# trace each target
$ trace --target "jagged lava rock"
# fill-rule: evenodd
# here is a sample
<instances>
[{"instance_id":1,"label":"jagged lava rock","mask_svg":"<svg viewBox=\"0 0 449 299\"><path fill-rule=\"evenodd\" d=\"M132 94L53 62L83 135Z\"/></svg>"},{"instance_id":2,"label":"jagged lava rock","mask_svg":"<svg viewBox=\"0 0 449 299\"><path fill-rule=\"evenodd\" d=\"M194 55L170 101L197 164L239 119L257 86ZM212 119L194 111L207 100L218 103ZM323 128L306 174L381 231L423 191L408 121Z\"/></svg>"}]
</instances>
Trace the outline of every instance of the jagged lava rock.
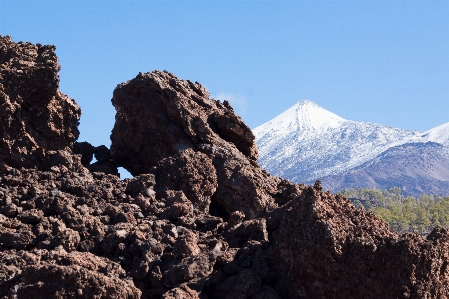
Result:
<instances>
[{"instance_id":1,"label":"jagged lava rock","mask_svg":"<svg viewBox=\"0 0 449 299\"><path fill-rule=\"evenodd\" d=\"M205 154L188 149L179 153L172 157L163 159L152 172L156 173L156 180L158 183L155 188L155 191L161 191L166 189L173 190L182 190L183 192L196 207L195 211L205 213L209 213L210 199L215 192L217 187L217 177L216 172L211 160Z\"/></svg>"},{"instance_id":2,"label":"jagged lava rock","mask_svg":"<svg viewBox=\"0 0 449 299\"><path fill-rule=\"evenodd\" d=\"M310 187L298 198L285 205L281 221L278 228L272 235L272 245L268 252L268 263L276 274L276 289L283 298L446 298L449 294L449 269L447 269L449 254L449 233L444 229L437 227L426 240L413 233L400 235L390 230L385 222L379 219L371 212L355 208L350 201L341 196L323 192L318 188Z\"/></svg>"},{"instance_id":3,"label":"jagged lava rock","mask_svg":"<svg viewBox=\"0 0 449 299\"><path fill-rule=\"evenodd\" d=\"M257 165L257 148L251 131L227 102L223 103L210 99L207 90L198 83L179 79L169 72L154 71L150 73L140 74L135 78L119 85L114 91L112 102L116 110L116 122L111 135L112 143L111 147L113 160L117 165L122 166L135 175L153 171L157 174L162 167L159 163L164 163L166 169L169 165L161 160L178 155L187 150L204 153L211 161L217 177L217 187L213 195L212 200L228 213L241 209L248 218L255 218L264 214L268 208L278 206L271 194L276 190L278 181L272 178ZM205 162L204 159L192 159L190 168L202 169ZM176 162L170 170L165 169L161 172L179 172ZM204 180L203 175L194 180ZM194 196L204 196L200 193Z\"/></svg>"},{"instance_id":4,"label":"jagged lava rock","mask_svg":"<svg viewBox=\"0 0 449 299\"><path fill-rule=\"evenodd\" d=\"M254 142L254 136L251 131L233 111L219 102L209 99L209 93L198 83L178 79L175 75L168 72L155 71L150 73L140 74L132 80L118 85L114 92L112 102L117 111L116 122L111 135L113 159L120 165L124 167L134 175L145 173L163 159L174 155L183 149L192 148L197 149L201 144L232 145L233 149L237 148L252 160L257 160L257 148ZM230 143L222 142L229 139Z\"/></svg>"},{"instance_id":5,"label":"jagged lava rock","mask_svg":"<svg viewBox=\"0 0 449 299\"><path fill-rule=\"evenodd\" d=\"M94 147L87 143L78 144L72 155L70 138L60 143L67 148L56 151L40 147L44 157L52 154L52 168L37 158L33 151L21 152L21 161L2 153L0 160L0 298L101 298L190 299L369 298L449 298L449 234L445 228L435 228L425 240L415 234L400 235L389 230L386 223L370 213L354 207L347 199L323 191L320 183L307 187L271 176L256 164L257 151L250 131L228 104L211 100L201 84L179 80L168 72L155 72L141 75L115 89L113 102L117 110L117 120L112 137L112 161L108 148ZM136 175L133 179L120 180L118 176L65 166L70 159L91 167L92 154L102 163L124 165ZM26 90L33 87L16 86L21 81L13 81L7 90ZM46 142L45 135L36 135L43 145L53 144L52 134ZM14 109L23 110L28 104L15 100ZM39 86L34 94L45 94L46 86ZM6 38L10 48L20 47ZM14 125L17 116L7 118ZM23 166L14 168L7 163ZM5 71L12 76L15 71Z\"/></svg>"},{"instance_id":6,"label":"jagged lava rock","mask_svg":"<svg viewBox=\"0 0 449 299\"><path fill-rule=\"evenodd\" d=\"M19 167L36 167L42 169L46 169L59 164L65 164L70 167L72 163L76 163L71 156L72 147L79 134L78 125L81 112L80 107L70 98L58 90L59 82L58 72L60 68L54 46L18 42L13 42L9 36L0 36L0 129L3 133L0 143L0 160L12 166Z\"/></svg>"},{"instance_id":7,"label":"jagged lava rock","mask_svg":"<svg viewBox=\"0 0 449 299\"><path fill-rule=\"evenodd\" d=\"M224 120L216 115L226 115L226 121L236 117L228 105L210 100L203 88L188 81L179 80L169 72L155 72L138 75L135 79L118 86L114 93L113 103L117 110L117 122L111 137L113 158L134 173L152 172L156 177L155 190L175 189L187 194L191 203L205 195L197 191L203 188L211 198L210 212L226 221L222 226L220 236L229 248L216 261L212 273L205 254L196 254L199 263L183 259L178 271L168 270L164 276L165 285L173 287L172 294L186 294L175 286L187 281L180 270L189 269L185 261L195 269L204 269L211 282L201 290L211 298L423 298L444 298L449 292L449 275L447 268L449 254L448 237L446 230L436 229L433 239L426 240L414 234L400 236L388 228L387 224L371 213L355 208L346 198L323 192L320 182L306 189L301 185L295 185L279 178L271 177L258 166L254 155L223 132L229 132L216 122ZM174 210L184 218L190 209L183 195L159 195L165 203L176 203L179 207ZM165 217L174 212L170 208L163 211L154 210L159 217ZM228 215L214 212L225 209ZM190 246L190 252L195 251L195 246ZM211 164L215 169L207 172Z\"/></svg>"}]
</instances>

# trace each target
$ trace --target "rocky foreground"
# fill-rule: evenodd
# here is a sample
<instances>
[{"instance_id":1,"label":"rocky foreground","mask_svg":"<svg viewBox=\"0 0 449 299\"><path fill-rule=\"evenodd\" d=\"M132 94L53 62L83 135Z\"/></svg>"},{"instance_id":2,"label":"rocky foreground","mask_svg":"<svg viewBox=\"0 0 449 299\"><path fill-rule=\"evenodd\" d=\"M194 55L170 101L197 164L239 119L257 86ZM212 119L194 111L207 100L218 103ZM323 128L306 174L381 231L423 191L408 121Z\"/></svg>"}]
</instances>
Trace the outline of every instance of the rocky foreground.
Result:
<instances>
[{"instance_id":1,"label":"rocky foreground","mask_svg":"<svg viewBox=\"0 0 449 299\"><path fill-rule=\"evenodd\" d=\"M58 62L54 47L13 42L10 37L0 37L0 127L3 134L0 143L0 298L169 298L184 299L255 298L449 298L449 235L447 229L435 228L425 240L414 234L398 235L373 214L354 207L346 198L323 191L318 181L313 187L297 184L270 175L258 165L254 136L228 103L213 100L199 83L181 80L171 73L156 71L139 75L134 79L118 85L114 92L112 102L117 112L110 150L104 146L94 147L85 142L77 143L80 108L74 101L59 91ZM133 179L119 180L117 166L123 166L134 175ZM98 161L91 164L94 154Z\"/></svg>"}]
</instances>

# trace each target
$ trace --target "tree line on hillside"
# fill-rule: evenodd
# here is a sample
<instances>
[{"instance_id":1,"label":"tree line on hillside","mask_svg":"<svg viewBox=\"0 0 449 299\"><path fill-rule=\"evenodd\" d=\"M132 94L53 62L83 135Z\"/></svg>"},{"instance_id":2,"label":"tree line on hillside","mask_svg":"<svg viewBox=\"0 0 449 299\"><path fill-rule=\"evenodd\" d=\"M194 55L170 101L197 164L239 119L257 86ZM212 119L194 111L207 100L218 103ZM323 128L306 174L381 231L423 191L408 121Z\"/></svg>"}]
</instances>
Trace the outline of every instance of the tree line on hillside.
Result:
<instances>
[{"instance_id":1,"label":"tree line on hillside","mask_svg":"<svg viewBox=\"0 0 449 299\"><path fill-rule=\"evenodd\" d=\"M426 235L436 226L440 226L449 227L449 196L445 196L429 195L423 194L418 197L408 196L403 195L401 188L394 187L386 190L370 189L366 188L354 189L347 189L343 190L339 193L350 199L357 208L364 207L366 210L371 211L389 224L390 228L401 233L417 231L422 235Z\"/></svg>"}]
</instances>

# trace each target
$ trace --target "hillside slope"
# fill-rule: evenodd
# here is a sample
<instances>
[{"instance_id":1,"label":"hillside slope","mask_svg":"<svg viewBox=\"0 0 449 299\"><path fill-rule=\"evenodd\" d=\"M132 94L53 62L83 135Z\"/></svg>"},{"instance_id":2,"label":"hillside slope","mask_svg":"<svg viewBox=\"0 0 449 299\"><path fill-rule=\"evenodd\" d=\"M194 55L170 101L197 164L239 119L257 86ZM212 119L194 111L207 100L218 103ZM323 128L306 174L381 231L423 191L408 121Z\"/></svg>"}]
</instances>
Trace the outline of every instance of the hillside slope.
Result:
<instances>
[{"instance_id":1,"label":"hillside slope","mask_svg":"<svg viewBox=\"0 0 449 299\"><path fill-rule=\"evenodd\" d=\"M268 122L254 129L254 132L259 149L259 163L273 175L282 176L295 182L312 183L320 178L325 186L335 191L343 188L376 187L395 185L405 187L404 192L420 192L434 190L438 195L446 192L446 183L449 179L449 174L446 170L446 150L449 145L449 122L425 132L403 130L374 123L346 120L310 101L301 101ZM437 157L433 160L421 158L428 155ZM427 170L427 168L441 169L440 172ZM431 163L427 167L423 163Z\"/></svg>"},{"instance_id":2,"label":"hillside slope","mask_svg":"<svg viewBox=\"0 0 449 299\"><path fill-rule=\"evenodd\" d=\"M404 194L418 196L423 193L445 196L449 194L449 148L437 143L430 142L426 143L414 143L397 146L389 149L370 161L359 166L339 174L321 178L325 189L337 191L347 188L368 188L387 189L395 186L401 188Z\"/></svg>"}]
</instances>

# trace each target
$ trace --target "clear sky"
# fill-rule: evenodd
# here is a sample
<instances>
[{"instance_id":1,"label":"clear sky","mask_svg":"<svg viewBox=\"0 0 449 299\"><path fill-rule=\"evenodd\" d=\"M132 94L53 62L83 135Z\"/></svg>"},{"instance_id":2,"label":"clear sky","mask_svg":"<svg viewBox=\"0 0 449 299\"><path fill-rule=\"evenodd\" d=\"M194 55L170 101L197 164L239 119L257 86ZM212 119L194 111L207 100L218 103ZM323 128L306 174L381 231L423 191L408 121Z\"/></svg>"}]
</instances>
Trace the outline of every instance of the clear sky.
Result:
<instances>
[{"instance_id":1,"label":"clear sky","mask_svg":"<svg viewBox=\"0 0 449 299\"><path fill-rule=\"evenodd\" d=\"M181 78L199 82L206 87L214 98L229 99L248 125L253 128L271 119L300 100L308 99L346 119L375 122L398 128L424 131L449 121L449 1L10 1L0 0L0 35L12 35L13 40L56 45L62 68L60 89L76 100L82 109L80 141L88 141L95 145L110 145L109 135L114 123L115 111L110 101L116 84L132 79L140 72L166 69Z\"/></svg>"}]
</instances>

